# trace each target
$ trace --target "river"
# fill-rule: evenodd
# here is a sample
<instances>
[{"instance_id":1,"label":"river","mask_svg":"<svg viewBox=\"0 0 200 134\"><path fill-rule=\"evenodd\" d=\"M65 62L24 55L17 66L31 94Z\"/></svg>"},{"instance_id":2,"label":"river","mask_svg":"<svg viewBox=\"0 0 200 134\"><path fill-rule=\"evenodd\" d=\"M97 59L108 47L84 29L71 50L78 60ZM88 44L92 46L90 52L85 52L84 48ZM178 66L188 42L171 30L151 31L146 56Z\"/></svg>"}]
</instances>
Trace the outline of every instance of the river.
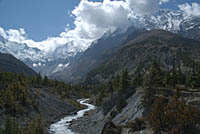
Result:
<instances>
[{"instance_id":1,"label":"river","mask_svg":"<svg viewBox=\"0 0 200 134\"><path fill-rule=\"evenodd\" d=\"M92 105L87 103L87 101L90 99L82 99L77 101L81 102L80 103L80 104L88 106L86 107L88 108L78 111L76 115L73 115L67 116L59 121L51 125L50 126L49 133L52 134L77 134L73 132L69 129L70 122L73 120L77 120L79 118L84 116L85 112L95 109L95 106Z\"/></svg>"}]
</instances>

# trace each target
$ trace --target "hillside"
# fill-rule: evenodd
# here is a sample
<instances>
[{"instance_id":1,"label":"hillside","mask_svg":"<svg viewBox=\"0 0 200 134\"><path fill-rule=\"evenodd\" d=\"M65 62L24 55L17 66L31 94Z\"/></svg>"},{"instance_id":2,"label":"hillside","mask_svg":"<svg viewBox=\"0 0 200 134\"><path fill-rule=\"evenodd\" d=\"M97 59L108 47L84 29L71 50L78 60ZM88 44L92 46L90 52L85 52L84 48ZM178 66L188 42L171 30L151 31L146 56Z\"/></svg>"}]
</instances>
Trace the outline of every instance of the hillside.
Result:
<instances>
[{"instance_id":1,"label":"hillside","mask_svg":"<svg viewBox=\"0 0 200 134\"><path fill-rule=\"evenodd\" d=\"M61 80L76 83L82 83L86 76L88 72L97 67L112 56L114 52L121 48L125 43L135 38L145 31L144 29L137 29L134 27L130 27L129 29L125 31L121 31L121 29L119 29L113 33L111 34L106 33L103 37L94 42L86 51L76 56L72 61L67 68L59 72L53 74L52 77L54 77Z\"/></svg>"},{"instance_id":2,"label":"hillside","mask_svg":"<svg viewBox=\"0 0 200 134\"><path fill-rule=\"evenodd\" d=\"M7 72L20 73L24 73L26 75L31 76L35 76L38 74L22 62L17 59L13 56L9 54L6 54L0 53L0 71L3 72Z\"/></svg>"},{"instance_id":3,"label":"hillside","mask_svg":"<svg viewBox=\"0 0 200 134\"><path fill-rule=\"evenodd\" d=\"M58 120L67 115L73 114L79 110L84 107L76 101L76 98L85 97L87 96L87 91L81 87L63 83L56 80L51 80L46 77L46 75L43 79L39 73L37 76L28 76L21 74L14 73L8 72L0 72L0 134L29 134L30 132L34 134L38 134L40 130L40 134L46 134L47 130L52 123Z\"/></svg>"},{"instance_id":4,"label":"hillside","mask_svg":"<svg viewBox=\"0 0 200 134\"><path fill-rule=\"evenodd\" d=\"M200 50L199 41L188 39L176 34L162 30L152 30L146 32L134 39L123 45L124 47L118 51L114 53L112 57L107 60L102 64L98 67L90 72L89 72L85 82L88 83L100 83L104 82L109 78L114 75L121 72L123 69L127 69L132 75L137 74L144 72L148 70L149 66L154 60L158 60L161 67L167 70L171 70L174 65L177 68L179 68L185 72L190 71L195 68L198 69L199 65L200 56L199 54Z\"/></svg>"},{"instance_id":5,"label":"hillside","mask_svg":"<svg viewBox=\"0 0 200 134\"><path fill-rule=\"evenodd\" d=\"M149 70L137 76L131 75L131 73L123 70L123 73L113 77L107 82L103 84L93 86L95 97L92 98L94 103L98 106L98 109L90 112L84 117L78 121L74 121L71 126L74 132L87 134L91 134L95 133L100 134L108 134L112 133L117 134L141 134L139 133L153 134L157 133L164 134L168 133L171 134L199 134L200 130L199 123L200 125L200 98L199 100L200 92L200 72L195 70L189 73L184 74L182 70L178 70L174 69L173 71L167 70L163 70L159 65L158 61L155 61L150 65Z\"/></svg>"}]
</instances>

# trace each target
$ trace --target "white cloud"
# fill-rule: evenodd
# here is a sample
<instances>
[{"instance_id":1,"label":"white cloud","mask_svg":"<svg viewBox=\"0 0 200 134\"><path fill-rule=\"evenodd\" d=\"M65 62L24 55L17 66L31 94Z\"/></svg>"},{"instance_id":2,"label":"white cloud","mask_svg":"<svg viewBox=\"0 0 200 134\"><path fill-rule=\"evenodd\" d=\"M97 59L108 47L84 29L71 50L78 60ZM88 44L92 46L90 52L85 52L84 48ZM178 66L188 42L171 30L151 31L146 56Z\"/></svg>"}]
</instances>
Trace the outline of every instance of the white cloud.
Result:
<instances>
[{"instance_id":1,"label":"white cloud","mask_svg":"<svg viewBox=\"0 0 200 134\"><path fill-rule=\"evenodd\" d=\"M86 49L91 43L93 41L97 39L103 35L107 31L113 31L119 27L123 28L129 26L131 18L137 16L145 15L153 13L159 8L159 2L164 3L169 1L167 0L118 0L114 1L109 0L105 0L102 2L96 2L85 0L81 0L78 6L72 11L71 15L74 17L75 21L74 20L75 28L70 30L69 25L66 25L65 31L61 33L58 37L48 37L46 40L39 42L27 38L26 33L23 29L16 30L12 29L5 31L0 26L0 34L5 38L11 41L22 43L27 43L28 46L35 47L50 53L54 51L58 47L67 43L69 47L73 48Z\"/></svg>"},{"instance_id":2,"label":"white cloud","mask_svg":"<svg viewBox=\"0 0 200 134\"><path fill-rule=\"evenodd\" d=\"M26 35L24 29L20 28L19 30L9 29L10 30L6 31L7 37L10 41L18 42L22 42L22 41L26 40Z\"/></svg>"},{"instance_id":3,"label":"white cloud","mask_svg":"<svg viewBox=\"0 0 200 134\"><path fill-rule=\"evenodd\" d=\"M190 3L192 4L186 3L185 4L179 5L178 6L180 9L181 10L187 15L190 16L200 16L200 4L196 3Z\"/></svg>"},{"instance_id":4,"label":"white cloud","mask_svg":"<svg viewBox=\"0 0 200 134\"><path fill-rule=\"evenodd\" d=\"M74 30L79 36L84 38L95 39L101 36L105 31L109 30L113 30L119 27L127 26L129 24L128 17L130 12L128 8L127 3L123 1L115 1L105 0L102 2L93 2L85 0L82 0L79 5L79 6L75 8L72 12L72 13L75 17L76 18L74 23L76 27Z\"/></svg>"},{"instance_id":5,"label":"white cloud","mask_svg":"<svg viewBox=\"0 0 200 134\"><path fill-rule=\"evenodd\" d=\"M31 47L36 47L47 52L53 52L56 48L57 47L61 45L65 45L67 42L67 38L57 37L50 37L45 40L40 42L36 42L32 40L28 39L29 40L24 40L23 43L25 43L29 45Z\"/></svg>"},{"instance_id":6,"label":"white cloud","mask_svg":"<svg viewBox=\"0 0 200 134\"><path fill-rule=\"evenodd\" d=\"M169 2L171 0L160 0L159 5L161 5Z\"/></svg>"},{"instance_id":7,"label":"white cloud","mask_svg":"<svg viewBox=\"0 0 200 134\"><path fill-rule=\"evenodd\" d=\"M162 0L126 0L127 3L134 13L141 15L154 13L159 7L159 5L160 1L164 1Z\"/></svg>"},{"instance_id":8,"label":"white cloud","mask_svg":"<svg viewBox=\"0 0 200 134\"><path fill-rule=\"evenodd\" d=\"M35 63L34 62L32 66L34 67L36 67L39 66Z\"/></svg>"}]
</instances>

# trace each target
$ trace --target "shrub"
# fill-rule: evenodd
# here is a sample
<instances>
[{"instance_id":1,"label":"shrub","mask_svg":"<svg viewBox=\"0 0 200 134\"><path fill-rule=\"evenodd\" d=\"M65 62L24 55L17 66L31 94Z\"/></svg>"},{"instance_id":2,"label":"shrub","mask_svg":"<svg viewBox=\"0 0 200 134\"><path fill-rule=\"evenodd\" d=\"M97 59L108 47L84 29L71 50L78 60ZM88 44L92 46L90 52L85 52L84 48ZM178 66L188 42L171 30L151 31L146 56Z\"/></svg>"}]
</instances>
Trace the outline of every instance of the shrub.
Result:
<instances>
[{"instance_id":1,"label":"shrub","mask_svg":"<svg viewBox=\"0 0 200 134\"><path fill-rule=\"evenodd\" d=\"M193 105L187 105L186 103L176 96L174 96L168 100L167 98L163 97L159 97L157 98L152 106L152 110L148 118L150 124L152 128L155 132L161 132L159 131L168 132L174 134L178 134L183 133L187 134L192 131L198 129L196 126L200 124L200 112L197 108L192 106Z\"/></svg>"}]
</instances>

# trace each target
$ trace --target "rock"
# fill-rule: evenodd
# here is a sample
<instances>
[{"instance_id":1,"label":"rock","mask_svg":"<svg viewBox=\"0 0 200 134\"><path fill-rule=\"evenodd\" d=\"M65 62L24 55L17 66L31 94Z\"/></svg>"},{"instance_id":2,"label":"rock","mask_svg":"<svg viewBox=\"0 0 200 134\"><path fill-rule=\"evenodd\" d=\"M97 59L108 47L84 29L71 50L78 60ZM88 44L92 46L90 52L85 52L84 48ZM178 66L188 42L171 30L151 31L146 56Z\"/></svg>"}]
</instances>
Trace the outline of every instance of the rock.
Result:
<instances>
[{"instance_id":1,"label":"rock","mask_svg":"<svg viewBox=\"0 0 200 134\"><path fill-rule=\"evenodd\" d=\"M121 128L117 126L113 123L111 122L107 122L104 126L103 130L101 134L120 134L121 132Z\"/></svg>"},{"instance_id":2,"label":"rock","mask_svg":"<svg viewBox=\"0 0 200 134\"><path fill-rule=\"evenodd\" d=\"M77 112L74 112L73 115L77 115Z\"/></svg>"}]
</instances>

